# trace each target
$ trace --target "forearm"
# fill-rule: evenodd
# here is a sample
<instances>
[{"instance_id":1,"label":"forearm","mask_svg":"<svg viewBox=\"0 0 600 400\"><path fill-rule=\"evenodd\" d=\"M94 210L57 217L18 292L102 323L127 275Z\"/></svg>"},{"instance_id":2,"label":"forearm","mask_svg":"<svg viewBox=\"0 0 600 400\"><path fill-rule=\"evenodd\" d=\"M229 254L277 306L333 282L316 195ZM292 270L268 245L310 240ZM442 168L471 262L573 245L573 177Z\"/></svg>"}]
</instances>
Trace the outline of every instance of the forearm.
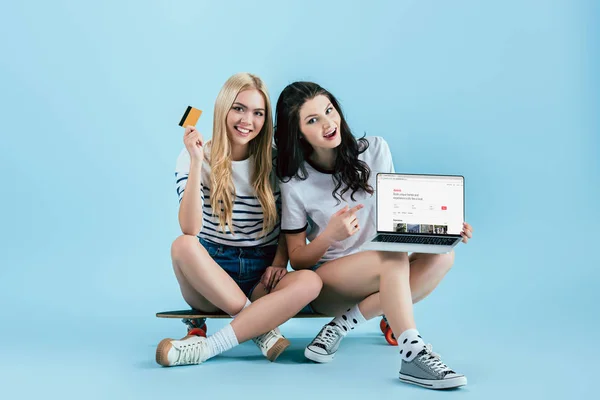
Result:
<instances>
[{"instance_id":1,"label":"forearm","mask_svg":"<svg viewBox=\"0 0 600 400\"><path fill-rule=\"evenodd\" d=\"M198 161L192 160L185 190L180 205L178 219L183 234L196 236L202 227L202 203L201 182L202 162Z\"/></svg>"},{"instance_id":2,"label":"forearm","mask_svg":"<svg viewBox=\"0 0 600 400\"><path fill-rule=\"evenodd\" d=\"M287 245L284 234L280 234L278 241L278 245L274 259L271 266L286 266L288 262L289 258L288 256Z\"/></svg>"},{"instance_id":3,"label":"forearm","mask_svg":"<svg viewBox=\"0 0 600 400\"><path fill-rule=\"evenodd\" d=\"M289 256L292 267L294 270L310 268L316 264L326 252L333 243L334 242L323 233L322 233L308 244L300 245L291 250Z\"/></svg>"}]
</instances>

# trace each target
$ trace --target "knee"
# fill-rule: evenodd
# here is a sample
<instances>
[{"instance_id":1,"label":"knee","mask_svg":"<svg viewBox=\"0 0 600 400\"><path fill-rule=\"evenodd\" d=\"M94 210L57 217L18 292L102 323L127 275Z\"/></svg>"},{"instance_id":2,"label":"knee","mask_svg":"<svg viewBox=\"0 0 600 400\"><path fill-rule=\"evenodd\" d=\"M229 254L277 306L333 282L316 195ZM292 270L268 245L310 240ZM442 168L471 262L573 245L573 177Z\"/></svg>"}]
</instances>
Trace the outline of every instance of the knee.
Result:
<instances>
[{"instance_id":1,"label":"knee","mask_svg":"<svg viewBox=\"0 0 600 400\"><path fill-rule=\"evenodd\" d=\"M226 299L223 309L231 315L236 315L240 313L246 306L247 297L244 295L242 296L231 296Z\"/></svg>"},{"instance_id":2,"label":"knee","mask_svg":"<svg viewBox=\"0 0 600 400\"><path fill-rule=\"evenodd\" d=\"M380 271L381 271L380 275L387 274L408 274L409 272L410 263L409 258L407 253L391 252L385 252L382 256L382 261L380 265L381 267Z\"/></svg>"},{"instance_id":3,"label":"knee","mask_svg":"<svg viewBox=\"0 0 600 400\"><path fill-rule=\"evenodd\" d=\"M455 255L454 251L450 251L452 252L444 254L439 254L438 257L438 262L439 268L443 269L446 272L450 270L454 263L454 259Z\"/></svg>"},{"instance_id":4,"label":"knee","mask_svg":"<svg viewBox=\"0 0 600 400\"><path fill-rule=\"evenodd\" d=\"M189 235L181 235L174 240L171 247L171 257L173 261L179 261L183 260L188 259L193 252L196 246L198 246L198 241L197 237Z\"/></svg>"},{"instance_id":5,"label":"knee","mask_svg":"<svg viewBox=\"0 0 600 400\"><path fill-rule=\"evenodd\" d=\"M301 270L294 273L297 274L298 284L297 286L300 293L304 296L306 296L306 301L309 302L317 298L322 290L323 284L321 279L316 272L308 270Z\"/></svg>"},{"instance_id":6,"label":"knee","mask_svg":"<svg viewBox=\"0 0 600 400\"><path fill-rule=\"evenodd\" d=\"M409 257L407 253L403 252L380 252L380 257L383 265L399 268L405 267L409 265Z\"/></svg>"}]
</instances>

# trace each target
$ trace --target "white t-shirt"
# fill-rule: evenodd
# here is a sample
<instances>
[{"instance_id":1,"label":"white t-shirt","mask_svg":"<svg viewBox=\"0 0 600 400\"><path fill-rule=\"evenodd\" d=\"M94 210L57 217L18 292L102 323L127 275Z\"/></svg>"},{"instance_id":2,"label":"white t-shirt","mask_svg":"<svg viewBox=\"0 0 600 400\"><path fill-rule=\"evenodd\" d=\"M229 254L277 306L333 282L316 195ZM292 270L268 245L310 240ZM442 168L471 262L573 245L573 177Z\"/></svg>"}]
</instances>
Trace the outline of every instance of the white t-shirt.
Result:
<instances>
[{"instance_id":1,"label":"white t-shirt","mask_svg":"<svg viewBox=\"0 0 600 400\"><path fill-rule=\"evenodd\" d=\"M261 237L264 219L262 207L251 184L254 167L254 156L245 160L239 161L232 161L232 178L236 193L233 208L233 221L234 233L232 234L227 225L225 233L220 229L218 217L213 215L210 200L210 178L211 168L209 162L205 159L202 167L201 182L203 217L202 229L197 236L205 240L215 243L238 247L263 246L277 244L280 231L281 201L278 181L272 176L273 193L275 198L278 217L276 225L265 236ZM178 197L180 204L186 187L190 166L190 159L189 152L184 148L177 159L175 177ZM205 146L205 155L209 157L210 147Z\"/></svg>"},{"instance_id":2,"label":"white t-shirt","mask_svg":"<svg viewBox=\"0 0 600 400\"><path fill-rule=\"evenodd\" d=\"M296 177L287 182L280 182L281 193L283 205L281 228L283 233L298 233L306 230L307 238L310 242L321 234L329 222L331 216L346 205L351 208L359 204L365 205L356 214L360 227L359 231L345 240L334 243L321 258L321 262L332 260L358 252L361 246L376 234L376 201L375 193L371 195L361 189L354 194L355 202L351 198L351 190L345 193L340 205L332 195L335 185L332 174L318 169L306 162L307 177L304 181ZM371 171L368 183L375 191L377 173L387 173L394 172L393 160L387 143L382 137L367 137L369 144L368 148L357 157L366 163ZM344 188L343 183L337 195Z\"/></svg>"}]
</instances>

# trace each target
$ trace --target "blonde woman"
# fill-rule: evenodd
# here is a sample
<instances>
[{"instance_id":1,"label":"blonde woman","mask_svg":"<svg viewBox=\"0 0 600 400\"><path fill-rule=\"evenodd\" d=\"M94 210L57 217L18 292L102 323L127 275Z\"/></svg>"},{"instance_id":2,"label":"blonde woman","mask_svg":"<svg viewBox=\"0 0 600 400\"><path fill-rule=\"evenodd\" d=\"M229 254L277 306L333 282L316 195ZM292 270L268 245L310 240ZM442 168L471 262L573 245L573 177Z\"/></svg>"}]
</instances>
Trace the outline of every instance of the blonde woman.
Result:
<instances>
[{"instance_id":1,"label":"blonde woman","mask_svg":"<svg viewBox=\"0 0 600 400\"><path fill-rule=\"evenodd\" d=\"M277 327L300 311L317 297L322 287L321 279L312 271L287 272L286 266L288 259L285 242L280 239L280 192L272 170L273 151L272 146L273 129L271 105L266 87L259 77L246 73L239 73L228 79L216 99L212 140L204 144L202 136L194 127L185 127L184 138L185 148L178 158L175 177L180 204L179 221L182 233L172 244L171 253L173 266L184 300L195 309L207 312L223 311L233 317L232 322L208 338L193 336L179 340L165 339L159 343L156 354L156 362L164 366L198 364L252 338L269 361L274 361L289 345L289 341L282 336Z\"/></svg>"}]
</instances>

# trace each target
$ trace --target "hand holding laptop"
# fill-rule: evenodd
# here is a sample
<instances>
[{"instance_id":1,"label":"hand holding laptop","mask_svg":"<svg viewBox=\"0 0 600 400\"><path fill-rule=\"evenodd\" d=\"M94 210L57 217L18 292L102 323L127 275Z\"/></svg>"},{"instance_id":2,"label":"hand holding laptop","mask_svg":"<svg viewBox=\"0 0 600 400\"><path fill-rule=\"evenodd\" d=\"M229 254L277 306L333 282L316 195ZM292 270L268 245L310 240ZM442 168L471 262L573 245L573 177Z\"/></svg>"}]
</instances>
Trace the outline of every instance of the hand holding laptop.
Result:
<instances>
[{"instance_id":1,"label":"hand holding laptop","mask_svg":"<svg viewBox=\"0 0 600 400\"><path fill-rule=\"evenodd\" d=\"M468 241L468 240L472 238L472 235L473 229L471 225L465 222L463 224L463 230L461 231L461 235L463 238L462 242L466 244Z\"/></svg>"}]
</instances>

